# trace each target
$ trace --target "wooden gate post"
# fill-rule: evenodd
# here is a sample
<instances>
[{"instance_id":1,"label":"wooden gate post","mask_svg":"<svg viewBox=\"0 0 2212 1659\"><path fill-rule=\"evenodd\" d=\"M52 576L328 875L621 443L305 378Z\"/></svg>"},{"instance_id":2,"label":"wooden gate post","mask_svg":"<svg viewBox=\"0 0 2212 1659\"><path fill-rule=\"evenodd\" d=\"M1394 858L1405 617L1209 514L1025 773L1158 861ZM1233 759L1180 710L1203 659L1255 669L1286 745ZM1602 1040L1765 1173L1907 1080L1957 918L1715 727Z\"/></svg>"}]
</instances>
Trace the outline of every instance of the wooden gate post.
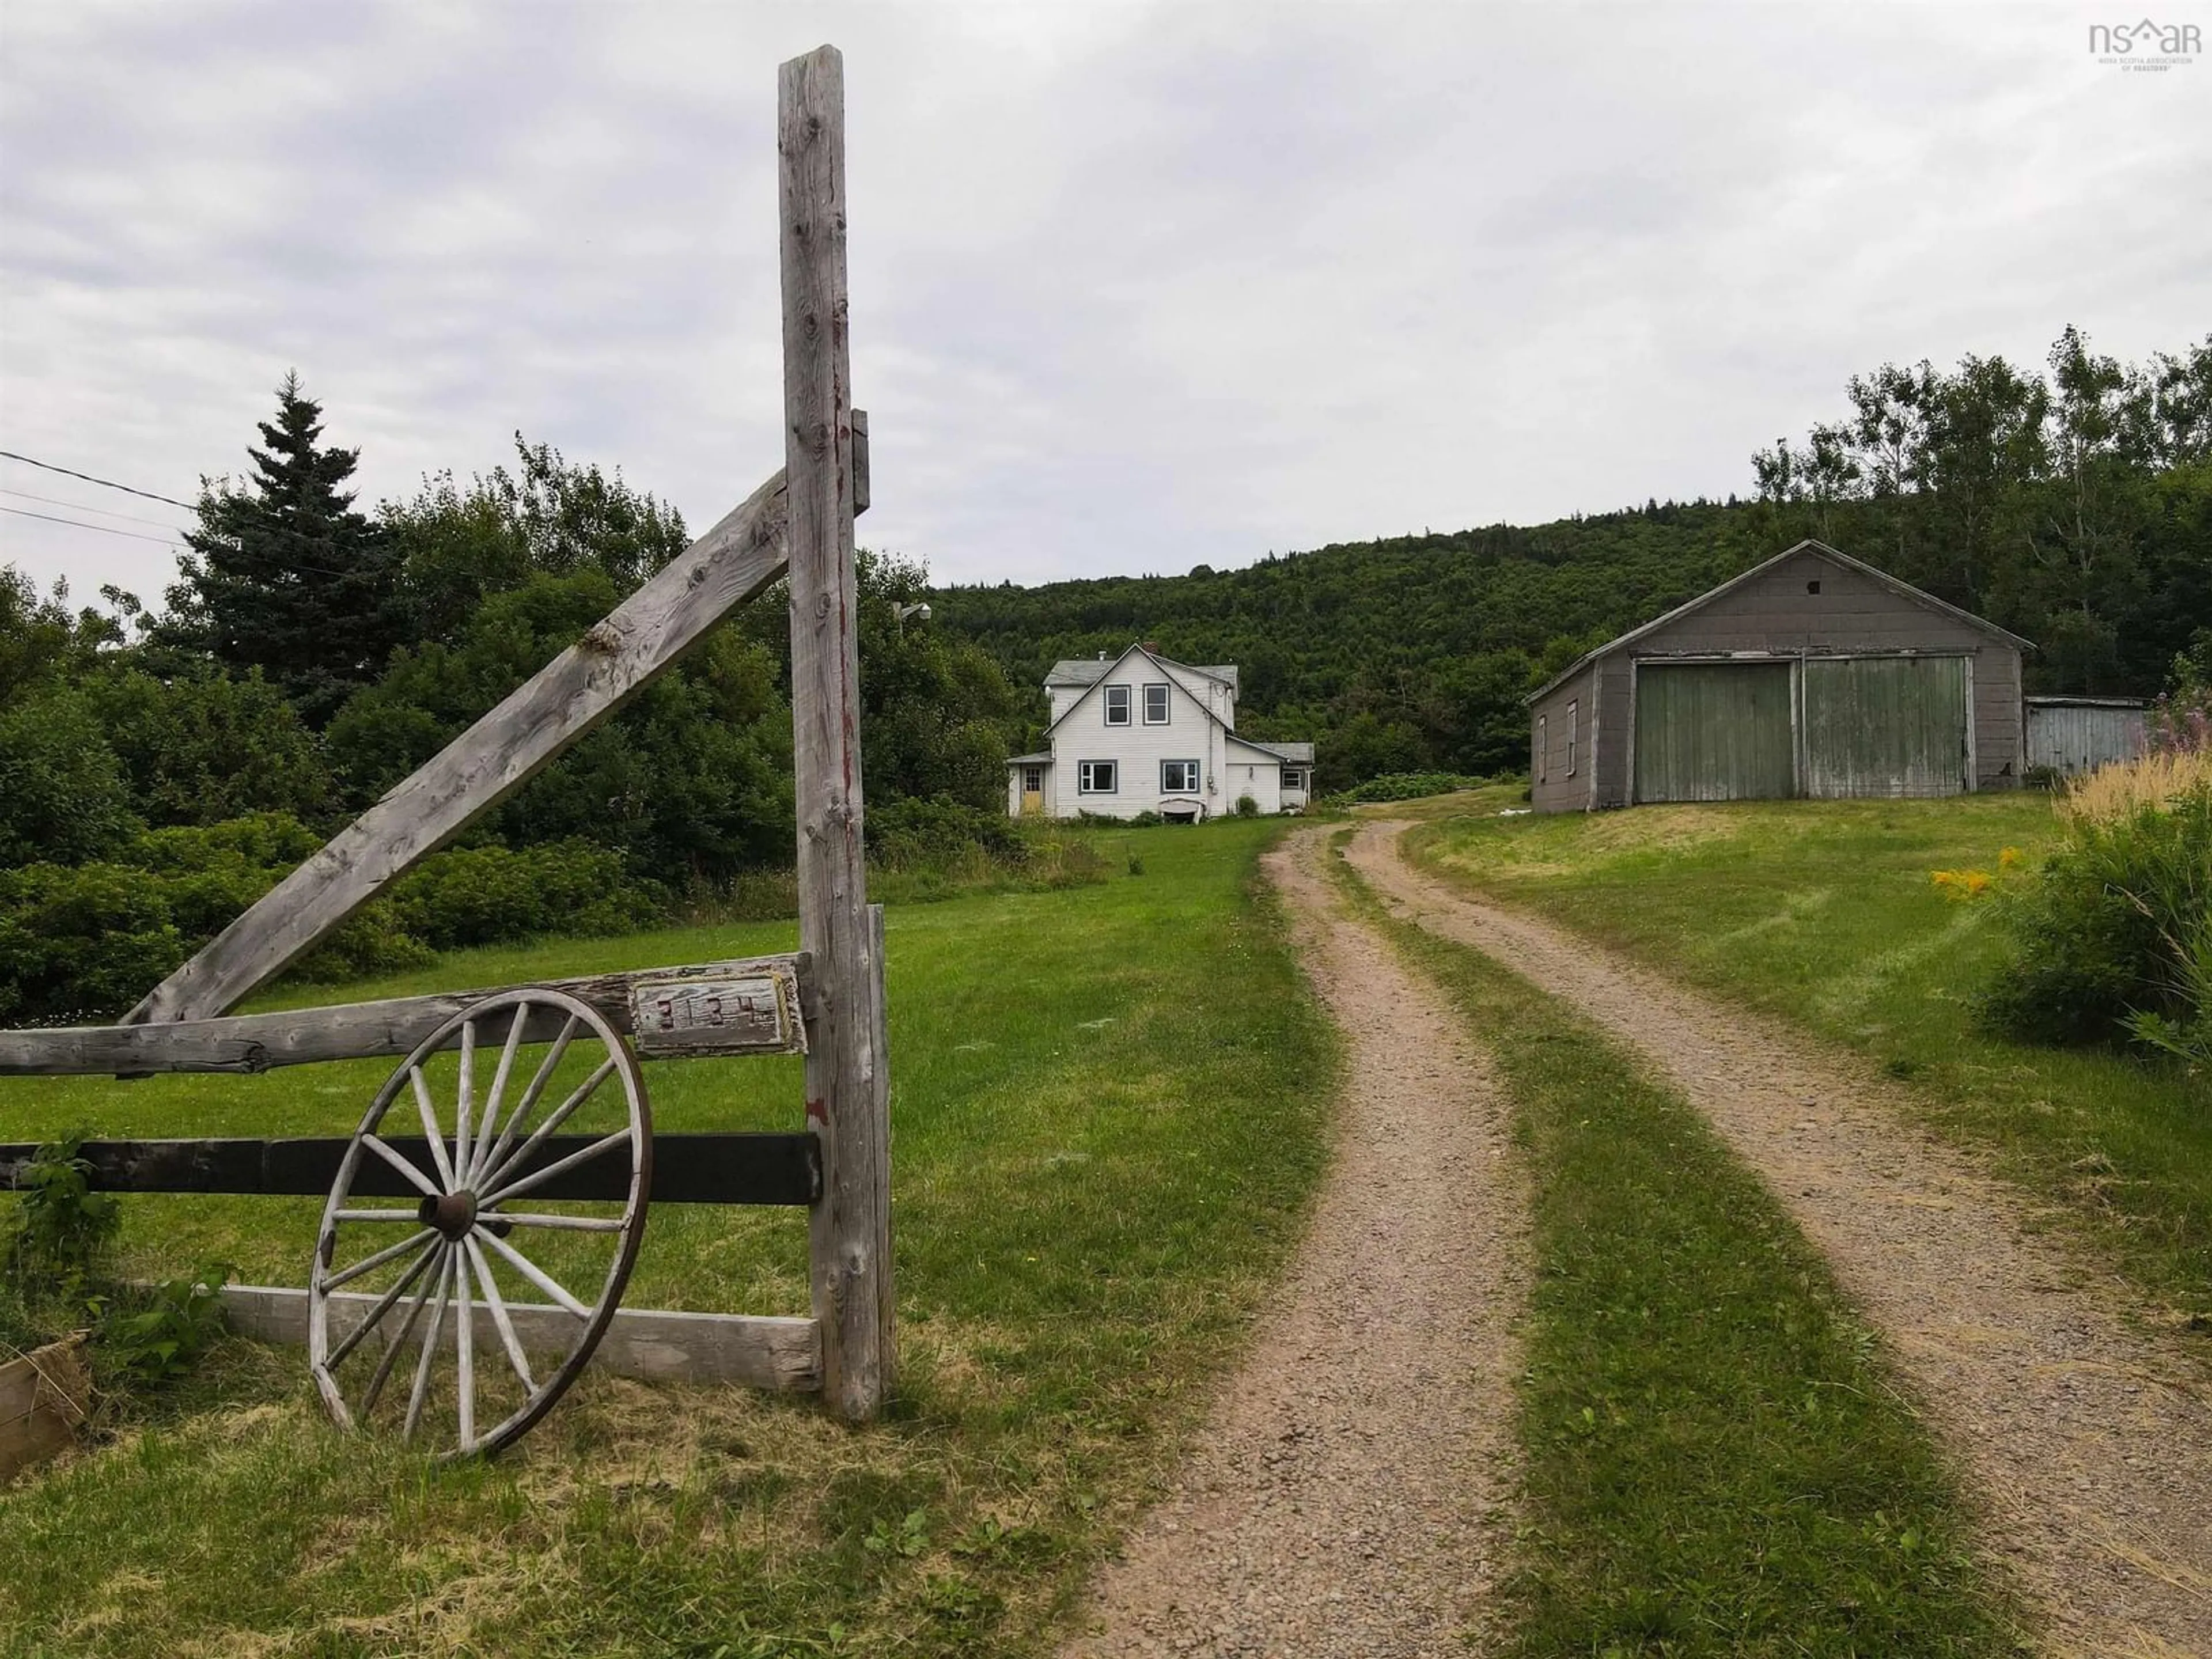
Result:
<instances>
[{"instance_id":1,"label":"wooden gate post","mask_svg":"<svg viewBox=\"0 0 2212 1659\"><path fill-rule=\"evenodd\" d=\"M837 50L827 46L781 65L779 82L781 288L789 516L791 632L801 948L812 955L817 1000L806 1063L806 1113L821 1144L823 1188L809 1226L812 1304L821 1335L823 1394L847 1419L864 1421L879 1413L893 1379L888 1087L881 981L881 917L866 896L853 519L855 507L848 352L842 62Z\"/></svg>"}]
</instances>

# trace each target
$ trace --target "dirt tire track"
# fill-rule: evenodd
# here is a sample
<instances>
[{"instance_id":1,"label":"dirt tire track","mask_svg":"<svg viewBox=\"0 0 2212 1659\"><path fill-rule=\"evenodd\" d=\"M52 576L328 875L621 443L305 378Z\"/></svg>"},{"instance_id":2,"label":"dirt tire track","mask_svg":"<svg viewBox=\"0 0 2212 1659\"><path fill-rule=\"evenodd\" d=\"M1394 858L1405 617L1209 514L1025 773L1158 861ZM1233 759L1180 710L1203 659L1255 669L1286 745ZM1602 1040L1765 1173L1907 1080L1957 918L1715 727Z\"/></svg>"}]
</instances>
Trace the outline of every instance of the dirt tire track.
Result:
<instances>
[{"instance_id":1,"label":"dirt tire track","mask_svg":"<svg viewBox=\"0 0 2212 1659\"><path fill-rule=\"evenodd\" d=\"M1393 909L1433 932L1472 945L1566 1000L1646 1056L1759 1173L1832 1264L1842 1285L1884 1336L1929 1422L1969 1479L1990 1539L2049 1612L2056 1650L2100 1654L2212 1655L2212 1405L2200 1372L2128 1325L2112 1300L2077 1285L2080 1266L2021 1227L2022 1199L1920 1128L1877 1081L1767 1020L1709 1000L1530 916L1473 898L1407 865L1396 849L1403 823L1364 827L1348 850L1353 865Z\"/></svg>"},{"instance_id":2,"label":"dirt tire track","mask_svg":"<svg viewBox=\"0 0 2212 1659\"><path fill-rule=\"evenodd\" d=\"M1304 830L1267 860L1288 903L1307 971L1351 1046L1331 1170L1276 1305L1217 1404L1171 1493L1149 1513L1094 1589L1087 1633L1062 1648L1066 1659L1145 1655L1266 1656L1267 1659L1426 1659L1467 1653L1462 1636L1497 1572L1505 1538L1495 1522L1511 1492L1513 1393L1527 1278L1526 1194L1510 1155L1504 1111L1471 1035L1433 988L1408 973L1372 930L1343 917L1320 875L1321 832Z\"/></svg>"}]
</instances>

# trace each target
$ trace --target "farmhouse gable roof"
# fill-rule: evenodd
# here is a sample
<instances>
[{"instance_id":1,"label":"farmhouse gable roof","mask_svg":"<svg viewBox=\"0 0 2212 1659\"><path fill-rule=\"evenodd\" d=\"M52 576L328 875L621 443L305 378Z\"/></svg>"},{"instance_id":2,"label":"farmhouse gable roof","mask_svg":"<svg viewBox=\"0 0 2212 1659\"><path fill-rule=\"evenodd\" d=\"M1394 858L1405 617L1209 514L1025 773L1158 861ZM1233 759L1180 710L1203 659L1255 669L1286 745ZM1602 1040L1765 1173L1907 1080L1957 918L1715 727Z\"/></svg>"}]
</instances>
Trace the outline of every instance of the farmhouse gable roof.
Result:
<instances>
[{"instance_id":1,"label":"farmhouse gable roof","mask_svg":"<svg viewBox=\"0 0 2212 1659\"><path fill-rule=\"evenodd\" d=\"M1123 662L1133 655L1165 668L1171 667L1190 670L1192 665L1176 663L1147 649L1140 643L1133 643L1117 656L1103 662L1094 660L1076 665L1097 671L1084 684L1089 689L1048 726L1046 734L1048 743L1054 733L1079 709L1090 702L1091 691ZM1170 674L1168 681L1205 714L1206 718L1225 731L1233 731L1210 707L1176 682ZM1202 669L1191 670L1233 686L1234 668L1228 670L1229 678L1214 671ZM1063 663L1055 667L1066 667L1068 664ZM1073 684L1077 682L1068 681L1061 684Z\"/></svg>"},{"instance_id":2,"label":"farmhouse gable roof","mask_svg":"<svg viewBox=\"0 0 2212 1659\"><path fill-rule=\"evenodd\" d=\"M1105 677L1129 653L1126 649L1120 657L1061 659L1054 663L1045 679L1045 686L1070 688L1090 687ZM1164 665L1182 668L1229 685L1233 690L1238 687L1238 670L1236 665L1197 665L1182 663L1148 651L1146 655ZM1142 650L1139 644L1128 649Z\"/></svg>"}]
</instances>

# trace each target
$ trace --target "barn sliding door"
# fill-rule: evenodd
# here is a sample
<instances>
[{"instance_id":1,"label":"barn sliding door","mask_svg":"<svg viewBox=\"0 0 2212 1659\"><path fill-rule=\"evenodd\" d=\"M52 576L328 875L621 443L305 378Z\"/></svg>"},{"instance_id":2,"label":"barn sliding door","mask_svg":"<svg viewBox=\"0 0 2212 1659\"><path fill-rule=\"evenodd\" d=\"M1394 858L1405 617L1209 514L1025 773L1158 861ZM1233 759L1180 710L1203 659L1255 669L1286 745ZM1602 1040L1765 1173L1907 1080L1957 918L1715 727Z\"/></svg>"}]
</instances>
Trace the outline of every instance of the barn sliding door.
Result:
<instances>
[{"instance_id":1,"label":"barn sliding door","mask_svg":"<svg viewBox=\"0 0 2212 1659\"><path fill-rule=\"evenodd\" d=\"M1968 787L1968 692L1966 660L1964 657L1809 659L1804 665L1805 792L1814 798L1927 797L1963 793Z\"/></svg>"},{"instance_id":2,"label":"barn sliding door","mask_svg":"<svg viewBox=\"0 0 2212 1659\"><path fill-rule=\"evenodd\" d=\"M1635 799L1639 802L1704 801L1786 797L1796 793L1792 713L1792 665L1786 662L1667 664L1644 662L1637 665L1634 769Z\"/></svg>"}]
</instances>

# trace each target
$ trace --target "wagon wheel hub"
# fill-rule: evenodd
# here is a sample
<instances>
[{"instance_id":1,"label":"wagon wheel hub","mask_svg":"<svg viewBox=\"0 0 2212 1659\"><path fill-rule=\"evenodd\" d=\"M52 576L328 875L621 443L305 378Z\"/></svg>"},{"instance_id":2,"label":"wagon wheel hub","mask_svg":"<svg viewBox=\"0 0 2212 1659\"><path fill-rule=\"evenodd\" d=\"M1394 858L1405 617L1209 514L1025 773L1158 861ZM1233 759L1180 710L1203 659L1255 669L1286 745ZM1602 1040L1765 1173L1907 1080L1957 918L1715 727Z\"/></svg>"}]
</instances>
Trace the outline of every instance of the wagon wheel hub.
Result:
<instances>
[{"instance_id":1,"label":"wagon wheel hub","mask_svg":"<svg viewBox=\"0 0 2212 1659\"><path fill-rule=\"evenodd\" d=\"M476 1220L478 1204L475 1194L463 1188L436 1198L424 1197L418 1205L418 1217L422 1226L434 1228L449 1241L458 1243L467 1237Z\"/></svg>"}]
</instances>

